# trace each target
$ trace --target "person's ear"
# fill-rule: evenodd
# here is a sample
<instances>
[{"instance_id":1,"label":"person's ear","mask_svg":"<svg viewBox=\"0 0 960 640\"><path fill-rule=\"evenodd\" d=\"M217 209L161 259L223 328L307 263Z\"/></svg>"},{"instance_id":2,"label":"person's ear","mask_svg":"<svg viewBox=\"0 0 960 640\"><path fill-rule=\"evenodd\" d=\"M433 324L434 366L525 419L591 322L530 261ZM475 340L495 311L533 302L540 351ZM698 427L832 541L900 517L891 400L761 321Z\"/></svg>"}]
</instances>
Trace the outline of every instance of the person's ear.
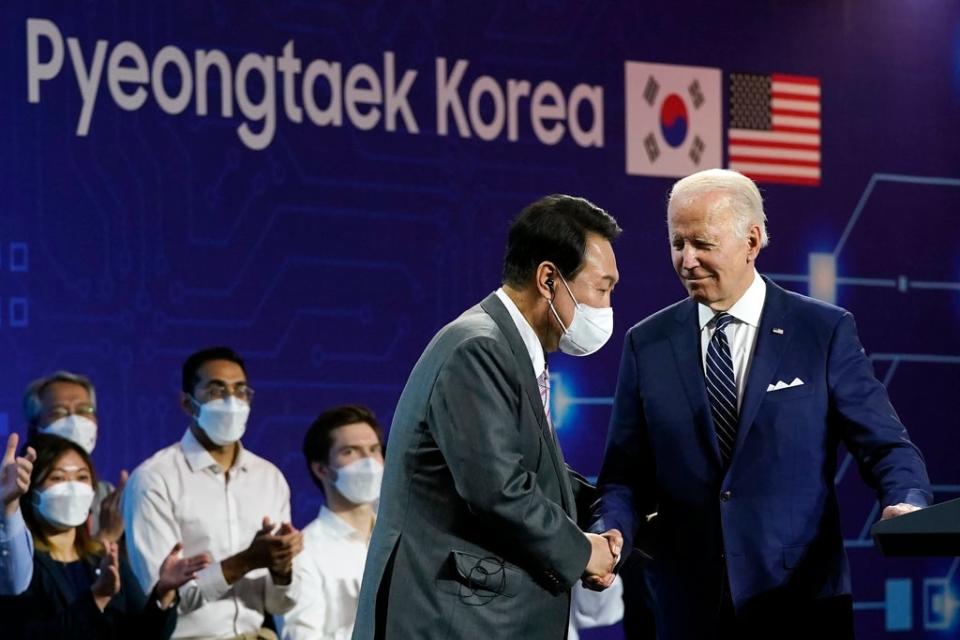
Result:
<instances>
[{"instance_id":1,"label":"person's ear","mask_svg":"<svg viewBox=\"0 0 960 640\"><path fill-rule=\"evenodd\" d=\"M747 238L748 248L747 261L751 262L755 261L761 248L761 230L759 225L752 225L748 231Z\"/></svg>"},{"instance_id":2,"label":"person's ear","mask_svg":"<svg viewBox=\"0 0 960 640\"><path fill-rule=\"evenodd\" d=\"M315 478L321 481L330 481L330 471L328 466L318 461L314 461L310 463L310 469Z\"/></svg>"},{"instance_id":3,"label":"person's ear","mask_svg":"<svg viewBox=\"0 0 960 640\"><path fill-rule=\"evenodd\" d=\"M195 404L192 397L185 392L181 391L180 394L180 405L185 414L192 419L195 419L198 413L198 409Z\"/></svg>"},{"instance_id":4,"label":"person's ear","mask_svg":"<svg viewBox=\"0 0 960 640\"><path fill-rule=\"evenodd\" d=\"M538 292L542 298L553 299L556 287L557 273L557 269L552 263L544 261L538 265L536 272L536 284Z\"/></svg>"}]
</instances>

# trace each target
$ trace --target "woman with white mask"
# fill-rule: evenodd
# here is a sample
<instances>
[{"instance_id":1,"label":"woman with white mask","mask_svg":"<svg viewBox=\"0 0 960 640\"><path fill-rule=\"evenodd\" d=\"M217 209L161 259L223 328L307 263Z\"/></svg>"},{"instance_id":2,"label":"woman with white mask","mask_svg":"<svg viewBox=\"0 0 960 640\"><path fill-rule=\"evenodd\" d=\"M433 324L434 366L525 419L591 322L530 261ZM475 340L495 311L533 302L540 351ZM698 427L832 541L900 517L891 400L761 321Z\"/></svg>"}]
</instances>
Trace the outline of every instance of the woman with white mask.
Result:
<instances>
[{"instance_id":1,"label":"woman with white mask","mask_svg":"<svg viewBox=\"0 0 960 640\"><path fill-rule=\"evenodd\" d=\"M23 407L28 429L28 437L43 434L55 435L73 441L91 455L97 444L100 431L96 389L91 379L81 374L63 370L59 370L30 382L23 397ZM92 532L99 538L105 538L112 542L118 542L123 534L123 522L119 507L119 502L127 477L126 471L121 471L118 486L101 478L94 487L95 493L92 508Z\"/></svg>"},{"instance_id":2,"label":"woman with white mask","mask_svg":"<svg viewBox=\"0 0 960 640\"><path fill-rule=\"evenodd\" d=\"M24 517L34 537L35 550L33 579L26 592L16 597L0 600L0 613L5 625L11 621L13 637L87 639L130 637L161 640L171 637L176 621L177 589L209 563L204 555L181 559L179 544L171 551L150 594L144 594L114 542L94 540L88 532L87 523L96 483L96 475L87 451L66 438L40 434L28 443L37 451L29 489L22 499Z\"/></svg>"}]
</instances>

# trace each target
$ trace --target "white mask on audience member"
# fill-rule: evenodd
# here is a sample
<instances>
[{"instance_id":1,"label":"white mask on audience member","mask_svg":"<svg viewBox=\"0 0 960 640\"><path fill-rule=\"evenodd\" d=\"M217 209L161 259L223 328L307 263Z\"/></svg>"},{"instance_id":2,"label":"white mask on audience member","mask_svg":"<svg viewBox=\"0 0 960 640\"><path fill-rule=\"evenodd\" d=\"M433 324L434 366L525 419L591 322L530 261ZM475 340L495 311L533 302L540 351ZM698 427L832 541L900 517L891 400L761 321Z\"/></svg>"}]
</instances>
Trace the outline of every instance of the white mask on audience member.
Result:
<instances>
[{"instance_id":1,"label":"white mask on audience member","mask_svg":"<svg viewBox=\"0 0 960 640\"><path fill-rule=\"evenodd\" d=\"M41 433L55 435L69 440L84 449L88 454L92 452L95 446L97 437L97 423L84 416L73 414L58 419L37 430Z\"/></svg>"},{"instance_id":2,"label":"white mask on audience member","mask_svg":"<svg viewBox=\"0 0 960 640\"><path fill-rule=\"evenodd\" d=\"M383 473L383 465L372 457L366 457L350 463L336 470L336 477L334 485L344 498L354 504L366 504L374 502L379 497Z\"/></svg>"},{"instance_id":3,"label":"white mask on audience member","mask_svg":"<svg viewBox=\"0 0 960 640\"><path fill-rule=\"evenodd\" d=\"M41 517L50 524L59 529L68 529L85 524L94 498L94 490L88 483L77 481L67 481L54 484L45 490L35 493L35 506Z\"/></svg>"},{"instance_id":4,"label":"white mask on audience member","mask_svg":"<svg viewBox=\"0 0 960 640\"><path fill-rule=\"evenodd\" d=\"M224 399L215 399L199 405L199 413L197 417L197 423L212 442L220 446L224 446L238 441L243 436L250 411L250 405L246 402L238 399L231 395Z\"/></svg>"}]
</instances>

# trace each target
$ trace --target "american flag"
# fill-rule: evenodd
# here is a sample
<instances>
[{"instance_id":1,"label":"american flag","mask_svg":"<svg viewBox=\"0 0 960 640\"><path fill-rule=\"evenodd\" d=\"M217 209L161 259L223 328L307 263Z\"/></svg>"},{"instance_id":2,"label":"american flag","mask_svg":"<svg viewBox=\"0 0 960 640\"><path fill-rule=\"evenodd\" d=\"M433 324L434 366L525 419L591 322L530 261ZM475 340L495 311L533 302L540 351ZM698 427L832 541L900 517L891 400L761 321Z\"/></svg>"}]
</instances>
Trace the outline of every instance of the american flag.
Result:
<instances>
[{"instance_id":1,"label":"american flag","mask_svg":"<svg viewBox=\"0 0 960 640\"><path fill-rule=\"evenodd\" d=\"M735 73L730 75L728 147L728 166L760 182L770 182L819 186L821 177L821 155L820 80L815 77L778 74L766 75Z\"/></svg>"}]
</instances>

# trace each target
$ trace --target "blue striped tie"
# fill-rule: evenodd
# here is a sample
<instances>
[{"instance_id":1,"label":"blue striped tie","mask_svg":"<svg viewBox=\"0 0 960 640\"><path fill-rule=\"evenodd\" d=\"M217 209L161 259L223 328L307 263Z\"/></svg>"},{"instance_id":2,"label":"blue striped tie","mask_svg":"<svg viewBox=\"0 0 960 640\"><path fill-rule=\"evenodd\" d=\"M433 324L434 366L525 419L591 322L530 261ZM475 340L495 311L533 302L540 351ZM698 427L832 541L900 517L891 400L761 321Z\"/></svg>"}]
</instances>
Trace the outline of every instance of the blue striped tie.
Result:
<instances>
[{"instance_id":1,"label":"blue striped tie","mask_svg":"<svg viewBox=\"0 0 960 640\"><path fill-rule=\"evenodd\" d=\"M737 398L737 391L729 342L724 330L734 319L731 315L721 312L714 317L715 326L713 335L708 345L706 363L706 374L707 388L719 446L724 464L729 462L735 444L738 419Z\"/></svg>"}]
</instances>

